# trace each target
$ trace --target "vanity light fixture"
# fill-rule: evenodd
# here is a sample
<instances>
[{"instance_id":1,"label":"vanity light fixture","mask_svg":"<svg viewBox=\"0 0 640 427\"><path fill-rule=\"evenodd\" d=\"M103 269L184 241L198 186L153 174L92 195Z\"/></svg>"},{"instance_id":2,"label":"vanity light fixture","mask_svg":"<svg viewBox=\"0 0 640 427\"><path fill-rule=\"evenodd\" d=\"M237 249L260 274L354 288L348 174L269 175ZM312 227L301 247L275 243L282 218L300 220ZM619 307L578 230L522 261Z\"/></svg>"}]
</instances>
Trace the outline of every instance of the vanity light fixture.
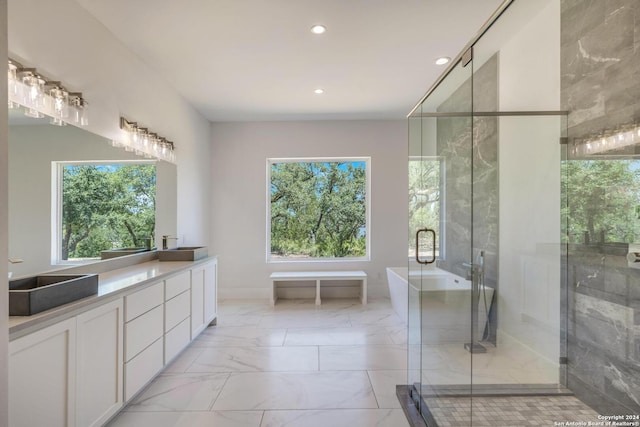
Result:
<instances>
[{"instance_id":1,"label":"vanity light fixture","mask_svg":"<svg viewBox=\"0 0 640 427\"><path fill-rule=\"evenodd\" d=\"M438 65L443 65L448 63L452 59L449 57L440 57L436 59L435 64Z\"/></svg>"},{"instance_id":2,"label":"vanity light fixture","mask_svg":"<svg viewBox=\"0 0 640 427\"><path fill-rule=\"evenodd\" d=\"M84 126L88 124L86 113L88 103L82 98L82 94L78 92L71 94L59 81L51 81L43 76L34 68L26 68L13 59L8 59L8 108L17 108L21 106L25 108L25 115L36 118L51 117L51 123L62 126L70 123Z\"/></svg>"},{"instance_id":3,"label":"vanity light fixture","mask_svg":"<svg viewBox=\"0 0 640 427\"><path fill-rule=\"evenodd\" d=\"M64 126L67 124L63 119L69 118L69 92L57 81L49 81L45 83L46 92L50 97L46 99L51 103L49 106L54 115L51 120L51 124L60 126Z\"/></svg>"},{"instance_id":4,"label":"vanity light fixture","mask_svg":"<svg viewBox=\"0 0 640 427\"><path fill-rule=\"evenodd\" d=\"M316 88L314 91L315 94L322 94L324 93L324 89L320 88Z\"/></svg>"},{"instance_id":5,"label":"vanity light fixture","mask_svg":"<svg viewBox=\"0 0 640 427\"><path fill-rule=\"evenodd\" d=\"M126 151L135 151L137 155L142 155L149 158L153 157L173 163L176 163L175 147L174 143L144 127L139 126L137 122L130 121L121 116L120 121L120 128L127 134L123 139L124 142L113 141L112 145L116 147L124 147Z\"/></svg>"},{"instance_id":6,"label":"vanity light fixture","mask_svg":"<svg viewBox=\"0 0 640 427\"><path fill-rule=\"evenodd\" d=\"M625 125L610 131L606 131L595 136L584 138L574 140L573 145L571 149L571 153L576 156L604 155L605 154L616 154L615 151L631 146L640 145L640 124Z\"/></svg>"},{"instance_id":7,"label":"vanity light fixture","mask_svg":"<svg viewBox=\"0 0 640 427\"><path fill-rule=\"evenodd\" d=\"M326 32L326 28L324 25L316 24L311 27L311 32L314 34L318 35L322 34Z\"/></svg>"}]
</instances>

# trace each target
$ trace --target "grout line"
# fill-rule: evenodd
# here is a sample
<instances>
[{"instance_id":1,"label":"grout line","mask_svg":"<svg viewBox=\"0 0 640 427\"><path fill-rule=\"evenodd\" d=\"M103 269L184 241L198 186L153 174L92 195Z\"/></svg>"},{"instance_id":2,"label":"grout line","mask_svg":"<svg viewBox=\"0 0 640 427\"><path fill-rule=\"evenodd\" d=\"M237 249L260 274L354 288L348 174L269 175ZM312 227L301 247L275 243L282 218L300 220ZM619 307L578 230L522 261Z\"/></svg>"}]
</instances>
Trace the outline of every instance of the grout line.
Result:
<instances>
[{"instance_id":1,"label":"grout line","mask_svg":"<svg viewBox=\"0 0 640 427\"><path fill-rule=\"evenodd\" d=\"M222 386L214 398L209 407L209 412L214 411L213 408L213 407L227 384L227 383L229 379L232 374L232 372L227 372L227 377L224 382Z\"/></svg>"},{"instance_id":2,"label":"grout line","mask_svg":"<svg viewBox=\"0 0 640 427\"><path fill-rule=\"evenodd\" d=\"M376 401L377 408L379 409L381 408L376 394L371 379L370 375L369 370L366 370L367 377L369 381L371 388L372 393Z\"/></svg>"}]
</instances>

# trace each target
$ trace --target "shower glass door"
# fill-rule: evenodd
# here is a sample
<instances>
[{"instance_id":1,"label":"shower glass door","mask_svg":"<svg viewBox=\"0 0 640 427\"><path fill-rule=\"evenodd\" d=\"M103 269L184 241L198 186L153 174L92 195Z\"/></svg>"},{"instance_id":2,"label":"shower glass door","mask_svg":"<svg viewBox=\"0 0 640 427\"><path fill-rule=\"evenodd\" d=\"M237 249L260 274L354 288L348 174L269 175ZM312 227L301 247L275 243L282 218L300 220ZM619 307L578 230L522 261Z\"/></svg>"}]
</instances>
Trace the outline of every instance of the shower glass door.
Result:
<instances>
[{"instance_id":1,"label":"shower glass door","mask_svg":"<svg viewBox=\"0 0 640 427\"><path fill-rule=\"evenodd\" d=\"M408 306L408 383L412 388L413 400L429 425L435 425L434 418L451 417L447 409L435 403L448 395L467 396L456 399L456 425L468 425L471 419L471 353L465 349L473 345L471 299L474 274L472 251L472 188L473 124L471 115L472 101L472 64L469 58L458 62L436 88L409 117L409 251L408 274L409 291ZM438 410L447 412L439 415Z\"/></svg>"}]
</instances>

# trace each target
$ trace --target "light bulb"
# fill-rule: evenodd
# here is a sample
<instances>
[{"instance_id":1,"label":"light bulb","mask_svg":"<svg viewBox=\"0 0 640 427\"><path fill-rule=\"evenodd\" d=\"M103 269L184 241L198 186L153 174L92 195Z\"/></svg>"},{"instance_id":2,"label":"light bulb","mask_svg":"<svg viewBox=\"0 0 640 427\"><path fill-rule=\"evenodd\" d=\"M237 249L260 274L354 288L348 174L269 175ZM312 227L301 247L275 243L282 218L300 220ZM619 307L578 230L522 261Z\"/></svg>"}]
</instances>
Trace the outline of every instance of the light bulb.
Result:
<instances>
[{"instance_id":1,"label":"light bulb","mask_svg":"<svg viewBox=\"0 0 640 427\"><path fill-rule=\"evenodd\" d=\"M311 27L311 32L318 35L322 34L326 32L326 27L322 25L318 24Z\"/></svg>"}]
</instances>

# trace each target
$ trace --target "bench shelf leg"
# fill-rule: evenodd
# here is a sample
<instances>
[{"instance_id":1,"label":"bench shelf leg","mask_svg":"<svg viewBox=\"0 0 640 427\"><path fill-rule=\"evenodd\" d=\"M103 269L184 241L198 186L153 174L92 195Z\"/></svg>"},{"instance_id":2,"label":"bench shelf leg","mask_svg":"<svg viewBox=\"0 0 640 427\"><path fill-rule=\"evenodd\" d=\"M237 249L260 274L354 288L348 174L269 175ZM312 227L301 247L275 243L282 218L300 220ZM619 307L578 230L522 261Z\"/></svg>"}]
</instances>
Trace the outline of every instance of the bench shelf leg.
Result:
<instances>
[{"instance_id":1,"label":"bench shelf leg","mask_svg":"<svg viewBox=\"0 0 640 427\"><path fill-rule=\"evenodd\" d=\"M317 279L316 282L316 294L315 305L321 305L320 290L320 279Z\"/></svg>"},{"instance_id":2,"label":"bench shelf leg","mask_svg":"<svg viewBox=\"0 0 640 427\"><path fill-rule=\"evenodd\" d=\"M362 284L361 299L362 305L367 305L367 279L365 278L363 279L362 280Z\"/></svg>"}]
</instances>

